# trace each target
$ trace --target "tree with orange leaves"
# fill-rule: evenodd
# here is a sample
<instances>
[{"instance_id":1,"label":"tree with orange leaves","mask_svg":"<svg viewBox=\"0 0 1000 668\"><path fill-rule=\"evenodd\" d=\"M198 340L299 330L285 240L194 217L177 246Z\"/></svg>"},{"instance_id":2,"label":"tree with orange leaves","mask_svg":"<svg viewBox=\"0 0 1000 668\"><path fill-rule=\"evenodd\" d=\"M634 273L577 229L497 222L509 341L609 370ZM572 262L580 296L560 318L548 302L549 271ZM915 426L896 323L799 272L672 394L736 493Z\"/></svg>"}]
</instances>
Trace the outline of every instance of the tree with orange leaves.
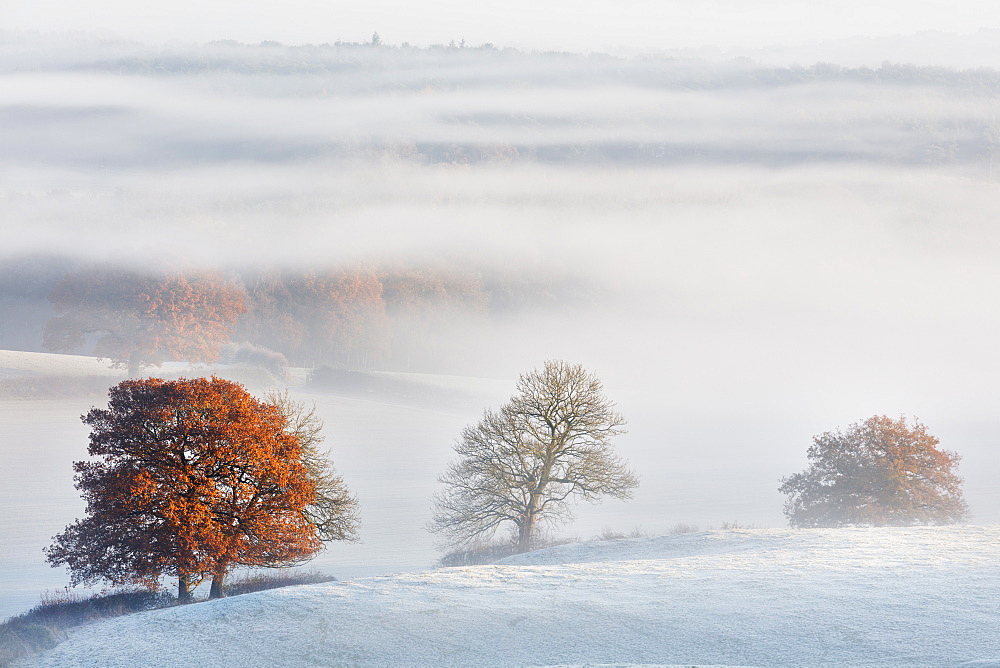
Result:
<instances>
[{"instance_id":1,"label":"tree with orange leaves","mask_svg":"<svg viewBox=\"0 0 1000 668\"><path fill-rule=\"evenodd\" d=\"M43 339L47 348L62 353L80 349L90 338L95 338L93 352L97 357L110 360L114 368L127 368L130 376L135 376L144 366L158 366L165 360L180 360L198 363L210 363L218 360L220 346L228 342L238 317L245 310L243 289L213 272L197 272L156 275L107 266L98 266L68 275L56 286L49 298L58 315L46 325Z\"/></svg>"},{"instance_id":2,"label":"tree with orange leaves","mask_svg":"<svg viewBox=\"0 0 1000 668\"><path fill-rule=\"evenodd\" d=\"M782 479L779 491L789 496L783 510L792 527L869 526L903 526L919 524L949 524L959 522L968 517L968 508L961 489L962 480L954 471L961 459L955 452L938 449L939 442L918 420L909 425L904 417L897 420L875 415L843 431L827 432L815 437L807 453L811 465L804 471Z\"/></svg>"},{"instance_id":3,"label":"tree with orange leaves","mask_svg":"<svg viewBox=\"0 0 1000 668\"><path fill-rule=\"evenodd\" d=\"M110 389L108 409L92 409L81 419L92 428L88 452L94 460L75 462L76 485L87 502L87 516L66 528L46 551L50 564L69 566L73 585L104 579L116 584L156 581L164 575L178 578L178 601L190 602L192 588L207 577L213 577L212 596L221 596L225 575L234 566L288 566L308 560L321 548L320 537L304 510L316 499L316 484L303 462L302 446L277 406L257 400L238 384L214 377L167 381L154 378L125 381Z\"/></svg>"}]
</instances>

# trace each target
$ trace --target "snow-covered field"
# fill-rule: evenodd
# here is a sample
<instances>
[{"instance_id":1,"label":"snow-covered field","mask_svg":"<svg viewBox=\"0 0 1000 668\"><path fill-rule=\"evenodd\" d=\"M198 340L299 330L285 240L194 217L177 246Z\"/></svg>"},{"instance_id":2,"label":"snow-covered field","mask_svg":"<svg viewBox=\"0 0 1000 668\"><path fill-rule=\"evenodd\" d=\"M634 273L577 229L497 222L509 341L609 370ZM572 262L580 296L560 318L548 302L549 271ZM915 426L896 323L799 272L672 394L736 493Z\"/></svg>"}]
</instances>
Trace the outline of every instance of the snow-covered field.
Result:
<instances>
[{"instance_id":1,"label":"snow-covered field","mask_svg":"<svg viewBox=\"0 0 1000 668\"><path fill-rule=\"evenodd\" d=\"M929 666L1000 665L1000 526L963 526L942 528L711 531L694 534L567 545L512 558L496 565L444 569L289 588L123 617L79 629L54 651L25 665L42 667L99 666L110 668L140 666L549 666L558 665Z\"/></svg>"},{"instance_id":2,"label":"snow-covered field","mask_svg":"<svg viewBox=\"0 0 1000 668\"><path fill-rule=\"evenodd\" d=\"M451 456L451 444L465 423L478 418L483 408L509 395L512 382L444 377L418 378L412 375L408 380L428 386L424 397L356 396L306 392L293 387L295 399L317 403L335 465L360 500L362 515L361 543L333 545L307 566L344 578L427 568L438 558L432 536L424 530L437 477ZM87 430L78 417L100 401L92 398L47 400L0 400L0 621L35 606L45 590L60 590L70 581L65 569L54 569L45 563L42 549L51 543L51 537L84 513L84 505L73 485L72 461L86 458ZM32 375L57 377L107 374L109 387L124 376L89 357L8 351L0 351L0 378ZM173 374L201 375L215 371L224 374L226 369L192 370L181 364L167 364L163 371ZM444 392L444 401L429 401L435 391Z\"/></svg>"},{"instance_id":3,"label":"snow-covered field","mask_svg":"<svg viewBox=\"0 0 1000 668\"><path fill-rule=\"evenodd\" d=\"M361 544L334 544L309 566L346 579L429 569L440 554L426 529L437 478L453 455L451 448L462 427L479 419L484 406L497 406L513 391L513 380L407 375L403 379L413 387L427 387L421 395L347 394L312 391L293 383L293 396L318 405L336 467L361 501ZM627 533L637 526L649 534L665 533L681 521L708 529L727 521L764 528L784 526L777 479L802 468L811 435L837 425L785 415L689 415L659 395L630 391L629 387L608 387L629 421L629 432L619 440L617 449L641 475L641 485L632 501L578 506L577 520L561 529L561 535L588 539L606 529ZM78 417L98 399L0 400L0 620L37 605L41 592L60 589L69 582L65 570L48 567L41 552L55 534L83 513L83 504L73 486L72 462L86 457L87 430ZM1000 467L1000 453L995 446L995 425L931 423L932 429L946 444L962 453L967 496L977 523L1000 523L1000 493L995 483ZM122 376L88 357L0 351L0 378L35 375L58 377L107 374L109 386ZM169 364L168 373L204 373Z\"/></svg>"},{"instance_id":4,"label":"snow-covered field","mask_svg":"<svg viewBox=\"0 0 1000 668\"><path fill-rule=\"evenodd\" d=\"M113 378L123 376L123 372L110 368L109 364L94 357L4 350L0 350L0 379L12 377L39 375L98 375Z\"/></svg>"}]
</instances>

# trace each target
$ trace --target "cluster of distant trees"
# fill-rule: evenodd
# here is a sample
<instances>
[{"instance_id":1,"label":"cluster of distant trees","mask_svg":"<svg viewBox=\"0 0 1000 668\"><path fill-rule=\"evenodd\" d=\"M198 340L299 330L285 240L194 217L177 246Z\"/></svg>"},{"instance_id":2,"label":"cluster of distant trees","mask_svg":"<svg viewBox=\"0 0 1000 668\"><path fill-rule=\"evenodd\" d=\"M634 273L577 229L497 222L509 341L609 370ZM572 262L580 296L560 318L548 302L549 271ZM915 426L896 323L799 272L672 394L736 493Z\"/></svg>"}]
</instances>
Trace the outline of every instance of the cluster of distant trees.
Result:
<instances>
[{"instance_id":1,"label":"cluster of distant trees","mask_svg":"<svg viewBox=\"0 0 1000 668\"><path fill-rule=\"evenodd\" d=\"M66 528L46 551L50 563L70 567L73 583L102 581L157 585L163 576L177 577L179 601L192 601L192 587L210 577L212 598L224 595L225 576L235 566L290 566L310 559L325 541L357 539L358 504L320 447L322 424L314 413L284 394L255 400L241 385L213 377L168 381L152 378L124 381L111 389L107 409L93 409L82 418L91 428L89 460L75 463L76 485L87 501L87 516ZM640 480L614 451L611 440L624 432L625 419L605 395L599 378L579 365L551 361L519 378L515 395L498 410L487 410L478 424L465 427L455 448L457 458L439 479L444 488L434 499L434 514L429 528L458 550L490 541L500 529L510 529L509 553L533 549L542 526L571 519L571 499L630 498ZM954 452L943 450L922 424L875 416L846 430L818 435L808 453L810 468L782 480L781 491L789 496L784 510L793 527L872 526L955 523L968 517Z\"/></svg>"},{"instance_id":2,"label":"cluster of distant trees","mask_svg":"<svg viewBox=\"0 0 1000 668\"><path fill-rule=\"evenodd\" d=\"M358 369L378 367L410 368L434 346L434 333L456 327L458 320L485 316L490 307L500 308L502 286L498 283L488 286L478 272L451 269L402 268L389 270L353 269L318 272L264 272L244 277L247 310L234 326L233 339L258 344L282 353L294 364L313 367L322 364Z\"/></svg>"},{"instance_id":3,"label":"cluster of distant trees","mask_svg":"<svg viewBox=\"0 0 1000 668\"><path fill-rule=\"evenodd\" d=\"M519 160L550 163L655 165L722 162L788 164L817 160L863 160L907 164L993 164L998 147L998 128L992 106L1000 87L1000 72L992 68L961 69L886 62L877 67L845 67L829 63L788 67L761 65L744 58L722 63L667 55L626 59L602 54L532 53L483 45L466 49L460 44L427 47L391 46L374 34L371 41L292 46L270 41L253 45L224 40L201 46L148 47L139 44L51 45L39 47L8 45L0 72L79 71L147 76L232 75L229 86L261 86L260 79L281 80L281 93L320 97L387 92L404 94L433 89L456 90L487 85L523 89L551 86L553 82L573 88L628 86L647 90L684 92L700 91L744 93L749 90L778 91L799 86L829 86L827 112L801 121L815 125L815 133L840 138L836 146L774 145L770 142L739 147L687 141L645 142L606 137L605 141L526 141L507 143L404 140L390 144L373 138L309 145L309 154L337 158L381 157L428 163L468 163ZM454 117L464 128L550 123L550 115L541 111L506 117L502 114L465 113ZM843 87L869 89L872 106L866 117L853 119L852 132L844 132L836 109L857 104L842 98ZM984 108L950 113L925 92L984 102ZM898 111L877 102L880 93L911 89L907 106ZM564 120L585 129L590 119L568 115ZM823 96L817 89L806 97Z\"/></svg>"},{"instance_id":4,"label":"cluster of distant trees","mask_svg":"<svg viewBox=\"0 0 1000 668\"><path fill-rule=\"evenodd\" d=\"M182 359L194 362L211 362L218 358L220 346L228 340L236 320L245 309L245 300L240 289L215 272L180 273L158 276L106 266L98 266L68 275L56 285L49 298L57 314L47 325L44 334L45 347L56 352L73 352L92 345L92 353L136 374L144 367L160 365L165 359Z\"/></svg>"},{"instance_id":5,"label":"cluster of distant trees","mask_svg":"<svg viewBox=\"0 0 1000 668\"><path fill-rule=\"evenodd\" d=\"M632 58L601 53L582 54L562 51L524 51L511 47L498 48L490 43L471 45L460 39L419 48L408 43L391 44L376 32L368 40L296 45L267 40L255 44L219 39L200 46L184 45L155 46L106 40L96 43L65 41L40 42L34 48L30 39L21 44L9 37L5 45L9 52L1 71L49 71L70 66L88 71L146 75L166 75L210 73L253 75L305 75L373 73L396 68L402 63L431 66L449 65L485 67L481 77L492 78L491 66L505 65L524 83L549 82L558 74L565 81L596 83L609 81L660 88L682 88L697 90L754 85L785 85L816 82L854 82L896 85L936 85L1000 92L1000 72L990 67L960 70L941 66L885 61L878 66L843 66L829 62L787 66L760 64L747 57L702 60L698 56L675 53L650 54ZM423 73L418 66L394 72L390 83L397 88L417 88L440 81L442 73L429 66ZM372 88L379 84L375 77L351 83Z\"/></svg>"},{"instance_id":6,"label":"cluster of distant trees","mask_svg":"<svg viewBox=\"0 0 1000 668\"><path fill-rule=\"evenodd\" d=\"M49 351L94 354L135 375L142 369L168 360L210 364L219 360L227 344L247 344L295 366L330 366L352 369L384 368L406 370L425 368L446 355L444 334L514 309L529 308L543 301L572 299L568 286L542 278L530 279L461 268L406 267L315 270L255 270L225 275L217 271L180 271L155 273L105 264L82 267L64 274L46 296L56 314L44 326L43 345Z\"/></svg>"}]
</instances>

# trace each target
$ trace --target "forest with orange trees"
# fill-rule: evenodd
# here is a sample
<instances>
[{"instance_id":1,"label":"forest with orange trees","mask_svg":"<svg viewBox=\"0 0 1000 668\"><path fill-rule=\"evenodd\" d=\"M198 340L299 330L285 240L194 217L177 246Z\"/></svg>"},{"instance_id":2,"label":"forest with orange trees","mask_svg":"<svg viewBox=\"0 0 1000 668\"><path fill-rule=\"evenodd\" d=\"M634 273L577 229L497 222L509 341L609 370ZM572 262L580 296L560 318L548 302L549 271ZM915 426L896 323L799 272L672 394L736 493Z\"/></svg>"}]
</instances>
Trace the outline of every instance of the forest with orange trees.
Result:
<instances>
[{"instance_id":1,"label":"forest with orange trees","mask_svg":"<svg viewBox=\"0 0 1000 668\"><path fill-rule=\"evenodd\" d=\"M431 370L456 356L455 339L465 334L489 331L515 314L581 302L593 296L588 286L563 276L443 262L436 264L394 264L301 269L257 268L225 271L217 269L139 268L106 262L80 265L58 257L32 266L0 261L0 314L6 314L6 324L0 328L0 348L94 355L134 375L169 360L209 365L232 354L232 346L248 346L292 366L315 367L323 365L350 369Z\"/></svg>"},{"instance_id":2,"label":"forest with orange trees","mask_svg":"<svg viewBox=\"0 0 1000 668\"><path fill-rule=\"evenodd\" d=\"M237 319L245 310L243 289L217 272L179 272L157 275L109 266L95 266L66 275L55 287L48 297L57 315L47 322L44 332L45 348L58 352L72 352L92 341L92 354L111 361L114 366L128 369L131 376L146 366L157 366L165 360L181 359L195 363L209 363L218 359L220 346L228 342Z\"/></svg>"}]
</instances>

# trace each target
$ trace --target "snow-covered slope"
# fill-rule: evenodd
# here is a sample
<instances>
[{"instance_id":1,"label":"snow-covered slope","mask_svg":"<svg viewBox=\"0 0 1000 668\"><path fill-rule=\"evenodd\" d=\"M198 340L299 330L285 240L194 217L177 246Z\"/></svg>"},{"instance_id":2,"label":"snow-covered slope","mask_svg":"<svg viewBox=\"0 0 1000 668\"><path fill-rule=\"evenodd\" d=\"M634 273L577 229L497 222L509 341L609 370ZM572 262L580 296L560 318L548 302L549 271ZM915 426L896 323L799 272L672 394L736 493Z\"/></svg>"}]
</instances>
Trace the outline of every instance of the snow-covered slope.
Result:
<instances>
[{"instance_id":1,"label":"snow-covered slope","mask_svg":"<svg viewBox=\"0 0 1000 668\"><path fill-rule=\"evenodd\" d=\"M94 357L6 350L0 350L0 378L31 375L105 375L110 377L123 376L124 372L110 368L109 363L100 361Z\"/></svg>"},{"instance_id":2,"label":"snow-covered slope","mask_svg":"<svg viewBox=\"0 0 1000 668\"><path fill-rule=\"evenodd\" d=\"M82 628L51 653L32 662L38 666L517 666L590 665L943 666L1000 664L1000 527L728 531L563 546L517 557L497 565L447 569L277 590L125 617Z\"/></svg>"},{"instance_id":3,"label":"snow-covered slope","mask_svg":"<svg viewBox=\"0 0 1000 668\"><path fill-rule=\"evenodd\" d=\"M437 487L436 479L453 455L451 444L464 425L480 417L485 406L495 405L510 395L513 381L413 374L378 374L388 381L382 391L344 391L306 386L307 369L292 369L291 386L294 398L317 406L335 466L362 504L362 543L335 543L307 566L345 579L429 568L438 556L433 537L424 528L430 517L430 499ZM91 357L0 350L0 621L36 606L43 591L60 591L70 578L63 568L50 568L41 552L62 529L84 514L85 505L73 483L73 462L86 458L88 430L79 417L92 406L104 404L106 389L126 376ZM59 391L64 380L92 377L91 394L40 400L4 399L3 382L38 379ZM215 373L241 381L239 367L192 368L186 363L172 362L148 371L173 376ZM259 394L265 389L256 385L252 390Z\"/></svg>"}]
</instances>

